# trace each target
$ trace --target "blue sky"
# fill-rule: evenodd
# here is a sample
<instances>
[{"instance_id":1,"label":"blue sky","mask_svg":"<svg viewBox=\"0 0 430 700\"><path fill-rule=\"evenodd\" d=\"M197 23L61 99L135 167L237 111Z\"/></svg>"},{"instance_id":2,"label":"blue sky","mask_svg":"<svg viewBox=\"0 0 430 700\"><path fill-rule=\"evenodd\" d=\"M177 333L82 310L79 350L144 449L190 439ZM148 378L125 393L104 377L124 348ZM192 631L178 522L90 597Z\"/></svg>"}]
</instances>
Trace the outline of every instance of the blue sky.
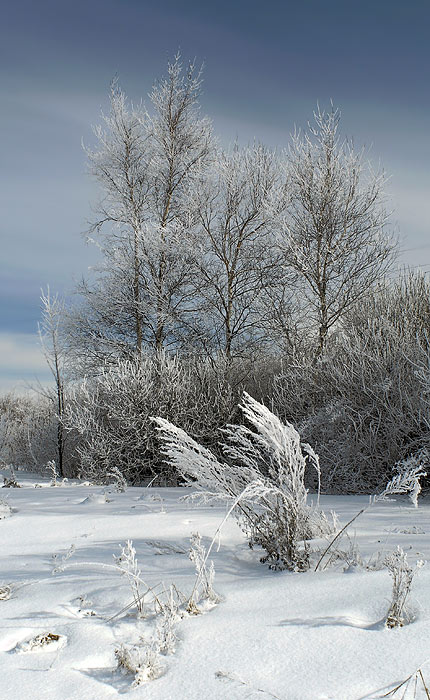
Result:
<instances>
[{"instance_id":1,"label":"blue sky","mask_svg":"<svg viewBox=\"0 0 430 700\"><path fill-rule=\"evenodd\" d=\"M185 58L196 58L206 64L202 110L213 119L215 130L225 143L257 139L277 147L285 146L293 126L306 124L318 100L324 107L332 98L342 111L343 130L358 144L371 148L371 156L391 174L389 189L393 211L393 227L400 235L404 261L430 271L430 141L428 131L430 68L429 42L430 4L427 0L363 0L359 3L348 0L254 1L219 2L122 0L19 1L3 6L0 30L1 132L0 189L2 255L0 261L0 390L12 387L18 378L48 377L33 339L38 320L40 288L50 284L51 290L66 294L96 260L96 253L81 239L97 190L86 174L81 141L91 142L91 125L99 122L100 109L105 108L110 79L117 74L123 87L133 100L146 99L154 80L164 73L167 61L179 48Z\"/></svg>"}]
</instances>

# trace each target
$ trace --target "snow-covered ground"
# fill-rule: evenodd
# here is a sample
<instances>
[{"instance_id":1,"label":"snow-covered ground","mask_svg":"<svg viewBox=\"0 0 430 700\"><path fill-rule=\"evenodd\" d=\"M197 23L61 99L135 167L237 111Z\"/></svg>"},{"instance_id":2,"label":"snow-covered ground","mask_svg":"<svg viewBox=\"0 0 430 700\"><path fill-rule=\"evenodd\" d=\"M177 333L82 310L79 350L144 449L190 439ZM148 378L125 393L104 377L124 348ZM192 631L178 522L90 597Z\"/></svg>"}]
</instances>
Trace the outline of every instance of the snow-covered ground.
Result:
<instances>
[{"instance_id":1,"label":"snow-covered ground","mask_svg":"<svg viewBox=\"0 0 430 700\"><path fill-rule=\"evenodd\" d=\"M219 546L211 552L216 574L214 587L222 600L215 606L202 602L202 615L187 615L177 623L176 653L159 657L161 676L132 689L133 676L118 671L115 652L122 644L144 648L154 633L154 615L139 620L133 607L121 612L133 600L130 588L118 569L111 568L122 544L132 539L144 581L160 592L174 582L177 590L189 597L195 581L195 568L188 556L191 533L199 531L207 548L225 514L222 506L196 506L180 500L187 489L130 488L124 493L110 492L105 500L105 488L70 483L56 488L49 487L48 481L17 473L22 489L1 489L0 498L9 504L0 511L1 557L0 580L0 700L99 700L129 693L131 698L158 700L192 700L266 698L285 700L355 700L382 697L422 665L423 678L430 682L430 612L430 565L422 567L414 579L410 603L411 623L392 631L383 626L393 584L387 570L350 566L339 560L319 572L296 573L271 571L259 561L261 552L250 550L235 521L230 518L222 529ZM377 563L378 553L388 553L401 544L410 562L430 559L430 503L423 500L417 510L402 498L373 506L356 520L350 531L365 563ZM343 525L369 501L365 496L323 496L322 508L336 511ZM415 697L427 697L420 678ZM344 537L338 547L347 550L350 544ZM414 697L414 686L411 682L406 697ZM393 696L401 699L404 687ZM324 543L311 542L315 549ZM33 488L37 481L44 488Z\"/></svg>"}]
</instances>

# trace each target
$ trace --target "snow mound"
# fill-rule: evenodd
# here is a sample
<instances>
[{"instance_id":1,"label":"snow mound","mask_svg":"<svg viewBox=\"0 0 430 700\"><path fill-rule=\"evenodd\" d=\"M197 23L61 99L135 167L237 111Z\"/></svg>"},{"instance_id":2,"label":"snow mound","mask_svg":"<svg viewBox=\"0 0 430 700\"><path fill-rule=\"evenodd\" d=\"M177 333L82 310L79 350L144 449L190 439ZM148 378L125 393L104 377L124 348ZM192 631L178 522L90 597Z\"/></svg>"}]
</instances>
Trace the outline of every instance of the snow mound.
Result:
<instances>
[{"instance_id":1,"label":"snow mound","mask_svg":"<svg viewBox=\"0 0 430 700\"><path fill-rule=\"evenodd\" d=\"M85 499L80 502L80 505L86 504L90 505L99 504L104 504L109 502L109 501L104 493L102 494L98 494L90 493Z\"/></svg>"}]
</instances>

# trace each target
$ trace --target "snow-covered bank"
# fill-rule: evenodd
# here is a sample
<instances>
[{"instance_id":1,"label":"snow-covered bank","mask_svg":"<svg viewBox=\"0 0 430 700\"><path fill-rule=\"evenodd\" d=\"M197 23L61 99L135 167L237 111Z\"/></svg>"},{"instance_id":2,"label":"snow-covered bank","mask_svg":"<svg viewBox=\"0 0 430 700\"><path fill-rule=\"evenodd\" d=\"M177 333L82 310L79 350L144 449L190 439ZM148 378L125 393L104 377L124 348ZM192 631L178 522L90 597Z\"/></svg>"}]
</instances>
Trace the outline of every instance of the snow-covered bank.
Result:
<instances>
[{"instance_id":1,"label":"snow-covered bank","mask_svg":"<svg viewBox=\"0 0 430 700\"><path fill-rule=\"evenodd\" d=\"M0 586L10 590L0 602L0 699L99 700L130 692L130 697L169 700L276 698L280 700L355 700L381 697L430 659L430 568L425 566L414 579L410 606L415 620L401 629L387 630L384 625L392 584L386 569L368 570L339 561L316 573L273 572L259 562L260 552L250 550L234 520L229 519L222 530L219 550L211 551L216 573L215 588L223 600L202 615L186 617L177 624L177 653L161 657L161 677L132 689L133 676L123 676L116 668L115 649L122 644L135 644L153 633L152 619L137 619L134 608L117 615L133 599L125 577L111 566L126 540L133 540L144 581L151 586L174 583L178 590L189 596L195 581L195 568L187 556L192 532L200 532L207 547L226 512L221 506L194 506L180 500L185 489L130 488L124 493L111 492L103 499L104 488L69 484L56 488L33 488L36 480L18 475L22 489L1 489L0 496L12 509L10 516L0 520L1 546ZM364 561L374 563L382 550L386 553L401 545L412 563L419 559L430 560L430 503L423 500L417 510L401 498L374 506L356 521L350 533ZM337 511L342 525L368 502L365 496L329 496L321 498L323 509ZM52 635L48 642L30 647L28 643L42 635ZM430 682L430 663L422 668L424 677ZM347 549L351 544L343 538L340 548ZM427 697L419 687L417 697Z\"/></svg>"}]
</instances>

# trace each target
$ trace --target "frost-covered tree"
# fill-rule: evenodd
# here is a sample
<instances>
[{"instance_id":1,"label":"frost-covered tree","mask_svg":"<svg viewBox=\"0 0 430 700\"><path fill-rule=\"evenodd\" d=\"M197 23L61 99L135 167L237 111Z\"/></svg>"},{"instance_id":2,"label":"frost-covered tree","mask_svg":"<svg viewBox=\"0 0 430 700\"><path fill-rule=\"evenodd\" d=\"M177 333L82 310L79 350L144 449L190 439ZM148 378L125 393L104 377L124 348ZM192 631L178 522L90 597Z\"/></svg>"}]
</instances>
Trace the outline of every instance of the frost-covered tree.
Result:
<instances>
[{"instance_id":1,"label":"frost-covered tree","mask_svg":"<svg viewBox=\"0 0 430 700\"><path fill-rule=\"evenodd\" d=\"M55 387L53 392L45 392L54 404L57 423L56 433L57 437L56 444L57 448L56 465L61 479L64 475L65 444L66 440L63 423L63 418L65 406L65 381L66 361L65 350L61 337L61 331L64 313L64 302L56 295L52 298L49 288L41 294L42 312L42 319L39 325L39 338L45 358L54 379Z\"/></svg>"},{"instance_id":2,"label":"frost-covered tree","mask_svg":"<svg viewBox=\"0 0 430 700\"><path fill-rule=\"evenodd\" d=\"M201 74L192 62L184 71L178 55L174 62L168 66L168 75L155 86L151 94L153 110L149 117L148 129L153 149L151 199L151 217L148 222L145 243L145 253L150 271L150 282L147 286L155 301L155 319L152 325L155 350L160 350L168 343L172 325L181 324L190 306L189 285L189 268L190 246L185 244L189 217L186 194L197 176L206 166L211 156L212 146L211 125L209 120L200 116L198 102L201 86Z\"/></svg>"},{"instance_id":3,"label":"frost-covered tree","mask_svg":"<svg viewBox=\"0 0 430 700\"><path fill-rule=\"evenodd\" d=\"M205 171L189 192L188 203L194 222L195 287L193 293L198 312L196 334L208 352L221 351L229 361L236 355L250 352L252 345L264 343L264 329L262 321L262 299L267 288L274 286L277 261L274 252L272 231L274 218L286 203L278 159L274 153L257 144L250 147L241 148L237 145L229 152L219 151L210 169Z\"/></svg>"},{"instance_id":4,"label":"frost-covered tree","mask_svg":"<svg viewBox=\"0 0 430 700\"><path fill-rule=\"evenodd\" d=\"M304 133L296 132L287 153L290 203L288 213L281 223L280 245L293 269L298 273L303 283L303 292L308 314L317 325L318 333L316 355L320 357L325 348L329 331L383 274L392 261L394 245L386 233L388 218L384 205L385 173L374 173L365 159L363 150L357 152L349 141L342 139L339 132L340 112L335 109L325 113L318 108L314 115L314 124Z\"/></svg>"},{"instance_id":5,"label":"frost-covered tree","mask_svg":"<svg viewBox=\"0 0 430 700\"><path fill-rule=\"evenodd\" d=\"M290 423L284 424L263 405L244 392L240 407L248 425L230 425L224 431L226 442L224 446L225 459L221 461L209 450L201 446L181 429L162 418L154 419L159 431L163 454L188 483L202 491L205 498L215 498L227 501L235 513L251 544L261 545L266 551L265 561L275 568L303 569L308 567L308 552L302 541L330 529L328 522L319 510L307 504L307 490L304 483L305 473L308 464L319 472L319 459L308 445L305 458L298 433Z\"/></svg>"},{"instance_id":6,"label":"frost-covered tree","mask_svg":"<svg viewBox=\"0 0 430 700\"><path fill-rule=\"evenodd\" d=\"M198 99L201 86L201 75L193 63L184 68L179 57L168 65L167 76L155 85L150 96L151 106L148 110L130 105L116 82L111 86L109 115L103 115L103 124L94 129L97 143L94 149L87 149L90 171L101 185L101 198L97 208L97 217L90 228L90 236L97 232L104 261L95 269L96 279L92 284L84 283L79 290L84 300L71 315L68 322L70 343L78 359L84 363L89 346L91 356L96 355L98 342L99 365L113 352L120 357L141 356L144 345L159 350L175 342L189 307L190 259L190 246L186 244L188 214L183 205L184 196L191 184L196 171L201 171L211 152L211 129L209 121L199 115Z\"/></svg>"},{"instance_id":7,"label":"frost-covered tree","mask_svg":"<svg viewBox=\"0 0 430 700\"><path fill-rule=\"evenodd\" d=\"M128 106L126 97L115 79L110 88L110 113L102 116L103 124L93 128L98 147L94 149L86 148L90 172L101 185L102 195L97 210L97 218L90 228L90 234L104 230L109 225L108 233L101 245L102 250L111 247L129 248L132 277L131 284L135 342L136 352L140 353L142 348L143 324L140 296L139 278L141 261L140 249L150 187L149 169L151 160L151 154L146 126L146 115L143 109Z\"/></svg>"}]
</instances>

